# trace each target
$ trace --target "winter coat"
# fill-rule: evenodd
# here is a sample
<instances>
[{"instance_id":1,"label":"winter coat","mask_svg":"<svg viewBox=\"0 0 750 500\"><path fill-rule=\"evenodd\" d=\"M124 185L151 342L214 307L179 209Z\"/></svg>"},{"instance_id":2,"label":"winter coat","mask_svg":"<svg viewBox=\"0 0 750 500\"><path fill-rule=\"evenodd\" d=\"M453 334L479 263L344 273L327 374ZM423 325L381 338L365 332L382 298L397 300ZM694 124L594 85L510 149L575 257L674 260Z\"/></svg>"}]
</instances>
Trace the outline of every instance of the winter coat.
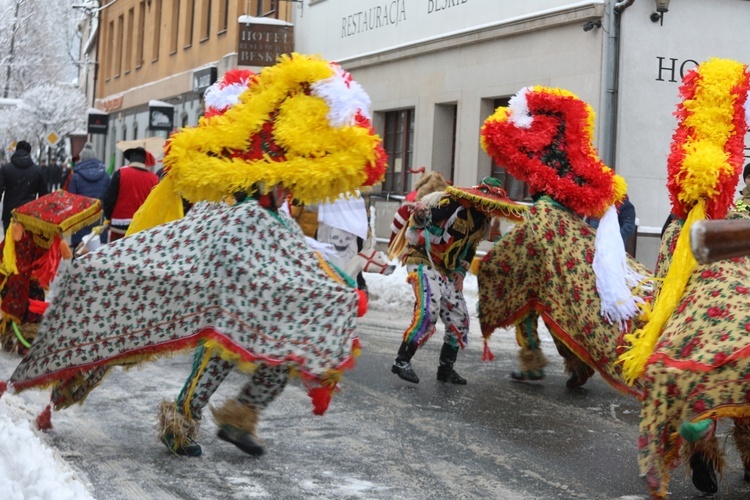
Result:
<instances>
[{"instance_id":1,"label":"winter coat","mask_svg":"<svg viewBox=\"0 0 750 500\"><path fill-rule=\"evenodd\" d=\"M40 166L36 165L28 152L20 149L13 153L11 160L0 172L0 193L3 197L2 219L6 229L10 221L12 210L32 201L38 197L48 194L46 178Z\"/></svg>"},{"instance_id":2,"label":"winter coat","mask_svg":"<svg viewBox=\"0 0 750 500\"><path fill-rule=\"evenodd\" d=\"M102 202L110 181L110 177L103 163L97 159L90 159L82 161L74 167L71 179L68 185L68 191L79 195L98 199Z\"/></svg>"},{"instance_id":3,"label":"winter coat","mask_svg":"<svg viewBox=\"0 0 750 500\"><path fill-rule=\"evenodd\" d=\"M110 177L103 163L97 159L94 158L82 161L75 166L72 172L67 188L69 192L83 196L99 199L102 203L110 181ZM84 228L72 235L71 240L71 245L75 249L82 240L84 236L88 235L91 231L99 223L96 223Z\"/></svg>"}]
</instances>

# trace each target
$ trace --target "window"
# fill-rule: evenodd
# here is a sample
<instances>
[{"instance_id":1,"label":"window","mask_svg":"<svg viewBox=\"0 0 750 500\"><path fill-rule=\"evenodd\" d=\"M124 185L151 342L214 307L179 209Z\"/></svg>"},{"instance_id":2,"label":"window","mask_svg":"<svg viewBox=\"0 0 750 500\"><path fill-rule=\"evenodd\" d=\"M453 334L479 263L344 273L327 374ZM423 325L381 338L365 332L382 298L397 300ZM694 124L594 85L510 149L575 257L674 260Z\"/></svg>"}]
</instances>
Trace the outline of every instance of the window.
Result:
<instances>
[{"instance_id":1,"label":"window","mask_svg":"<svg viewBox=\"0 0 750 500\"><path fill-rule=\"evenodd\" d=\"M130 72L132 62L133 34L135 14L134 8L130 8L128 11L126 38L125 51L124 70L126 74Z\"/></svg>"},{"instance_id":2,"label":"window","mask_svg":"<svg viewBox=\"0 0 750 500\"><path fill-rule=\"evenodd\" d=\"M178 40L179 16L180 6L180 0L172 0L172 17L171 30L172 28L170 43L170 54L176 54L177 50Z\"/></svg>"},{"instance_id":3,"label":"window","mask_svg":"<svg viewBox=\"0 0 750 500\"><path fill-rule=\"evenodd\" d=\"M208 40L210 36L211 16L212 4L212 0L203 0L201 3L202 8L201 29L201 42Z\"/></svg>"},{"instance_id":4,"label":"window","mask_svg":"<svg viewBox=\"0 0 750 500\"><path fill-rule=\"evenodd\" d=\"M406 109L397 111L385 112L385 119L384 147L389 158L389 162L383 187L384 191L391 193L405 194L408 188L407 182L409 174L409 170L412 166L413 156L414 109Z\"/></svg>"},{"instance_id":5,"label":"window","mask_svg":"<svg viewBox=\"0 0 750 500\"><path fill-rule=\"evenodd\" d=\"M277 0L258 0L257 2L256 17L273 17L272 14L276 13L276 4Z\"/></svg>"},{"instance_id":6,"label":"window","mask_svg":"<svg viewBox=\"0 0 750 500\"><path fill-rule=\"evenodd\" d=\"M162 0L154 0L154 23L153 54L152 61L157 61L159 57L160 38L162 15Z\"/></svg>"},{"instance_id":7,"label":"window","mask_svg":"<svg viewBox=\"0 0 750 500\"><path fill-rule=\"evenodd\" d=\"M218 34L226 33L228 27L229 7L229 0L219 0L219 19Z\"/></svg>"},{"instance_id":8,"label":"window","mask_svg":"<svg viewBox=\"0 0 750 500\"><path fill-rule=\"evenodd\" d=\"M145 5L145 1L142 0L139 4L138 25L137 37L136 58L135 64L136 68L140 68L144 62L144 47L145 25L145 14L146 10Z\"/></svg>"},{"instance_id":9,"label":"window","mask_svg":"<svg viewBox=\"0 0 750 500\"><path fill-rule=\"evenodd\" d=\"M122 71L123 60L124 36L124 15L120 15L118 18L117 31L117 46L115 74L115 78L117 78L121 75Z\"/></svg>"},{"instance_id":10,"label":"window","mask_svg":"<svg viewBox=\"0 0 750 500\"><path fill-rule=\"evenodd\" d=\"M195 17L195 0L187 0L187 4L185 12L186 18L185 22L186 30L184 40L184 47L187 48L191 46L193 42L194 21Z\"/></svg>"},{"instance_id":11,"label":"window","mask_svg":"<svg viewBox=\"0 0 750 500\"><path fill-rule=\"evenodd\" d=\"M523 201L532 202L529 190L529 186L525 183L508 174L504 167L497 164L492 159L491 168L491 176L500 180L507 193L509 198L516 201ZM504 107L509 105L509 98L502 98L500 99L495 99L493 112L499 107Z\"/></svg>"},{"instance_id":12,"label":"window","mask_svg":"<svg viewBox=\"0 0 750 500\"><path fill-rule=\"evenodd\" d=\"M115 49L115 26L114 21L110 21L108 28L108 42L107 53L109 65L107 73L107 79L111 78L115 72L114 47Z\"/></svg>"}]
</instances>

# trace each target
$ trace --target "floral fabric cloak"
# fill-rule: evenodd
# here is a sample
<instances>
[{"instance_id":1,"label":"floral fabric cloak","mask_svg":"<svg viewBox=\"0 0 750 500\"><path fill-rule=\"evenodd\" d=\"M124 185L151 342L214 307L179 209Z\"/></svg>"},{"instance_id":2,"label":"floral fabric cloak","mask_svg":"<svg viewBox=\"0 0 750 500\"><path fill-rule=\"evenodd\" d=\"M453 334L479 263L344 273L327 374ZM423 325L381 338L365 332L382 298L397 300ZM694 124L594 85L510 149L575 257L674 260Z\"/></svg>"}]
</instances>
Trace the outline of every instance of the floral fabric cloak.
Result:
<instances>
[{"instance_id":1,"label":"floral fabric cloak","mask_svg":"<svg viewBox=\"0 0 750 500\"><path fill-rule=\"evenodd\" d=\"M641 379L632 388L624 382L618 357L625 345L622 333L616 325L607 324L600 315L600 304L592 268L594 245L594 231L576 216L551 200L542 198L532 210L529 220L506 234L483 259L478 276L480 312L479 317L484 337L489 337L496 328L509 326L522 321L533 309L540 314L554 336L563 342L614 387L637 396L642 403L639 442L639 466L652 492L666 496L670 468L678 464L678 452L682 443L678 430L681 423L711 418L750 417L750 261L745 257L725 260L696 268L678 305L663 331ZM657 277L665 276L681 224L672 224L664 237L657 266ZM641 265L630 259L631 268L645 276L652 275Z\"/></svg>"},{"instance_id":2,"label":"floral fabric cloak","mask_svg":"<svg viewBox=\"0 0 750 500\"><path fill-rule=\"evenodd\" d=\"M308 382L334 384L340 371L351 366L359 344L354 334L360 297L354 287L308 247L298 226L288 216L267 211L252 199L231 207L199 203L183 219L123 238L75 261L62 279L55 298L43 317L38 337L10 379L16 391L52 384L54 406L61 408L83 399L112 365L131 365L163 353L193 348L201 342L213 342L227 359L238 361L242 367L252 368L255 363L288 364Z\"/></svg>"}]
</instances>

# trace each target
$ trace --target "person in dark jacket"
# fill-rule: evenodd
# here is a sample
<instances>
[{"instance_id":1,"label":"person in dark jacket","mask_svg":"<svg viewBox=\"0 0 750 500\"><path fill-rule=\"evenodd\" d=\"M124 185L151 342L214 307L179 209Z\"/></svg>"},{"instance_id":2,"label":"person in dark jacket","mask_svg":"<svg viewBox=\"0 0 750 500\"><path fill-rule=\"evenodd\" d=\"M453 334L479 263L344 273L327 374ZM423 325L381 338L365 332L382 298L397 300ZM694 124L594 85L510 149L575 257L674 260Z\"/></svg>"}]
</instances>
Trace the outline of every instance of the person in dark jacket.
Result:
<instances>
[{"instance_id":1,"label":"person in dark jacket","mask_svg":"<svg viewBox=\"0 0 750 500\"><path fill-rule=\"evenodd\" d=\"M0 195L3 199L2 220L5 232L11 223L11 211L39 197L48 194L46 179L41 167L35 164L31 156L31 145L26 141L19 141L9 163L3 167L0 173Z\"/></svg>"},{"instance_id":2,"label":"person in dark jacket","mask_svg":"<svg viewBox=\"0 0 750 500\"><path fill-rule=\"evenodd\" d=\"M67 189L71 193L98 199L103 203L104 196L110 183L110 178L103 163L98 159L91 143L86 143L79 156L80 160L78 164L74 167L71 179ZM96 224L94 224L75 233L71 238L71 246L75 249L82 240L84 236L88 235Z\"/></svg>"}]
</instances>

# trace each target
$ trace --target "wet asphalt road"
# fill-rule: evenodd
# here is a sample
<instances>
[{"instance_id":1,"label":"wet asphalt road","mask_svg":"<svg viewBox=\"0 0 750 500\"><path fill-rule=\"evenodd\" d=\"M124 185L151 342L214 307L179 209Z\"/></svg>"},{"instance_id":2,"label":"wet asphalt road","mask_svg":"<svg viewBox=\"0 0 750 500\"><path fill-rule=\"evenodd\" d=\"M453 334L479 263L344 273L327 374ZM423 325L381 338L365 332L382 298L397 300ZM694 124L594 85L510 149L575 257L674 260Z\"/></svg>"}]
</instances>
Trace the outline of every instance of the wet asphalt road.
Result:
<instances>
[{"instance_id":1,"label":"wet asphalt road","mask_svg":"<svg viewBox=\"0 0 750 500\"><path fill-rule=\"evenodd\" d=\"M408 309L402 315L372 311L359 322L363 353L355 370L347 373L325 417L312 416L309 399L296 381L265 412L258 432L267 443L267 454L256 460L215 437L216 427L210 419L204 419L200 441L205 453L199 458L174 457L155 439L155 416L160 400L175 397L190 369L190 357L185 354L126 371L117 367L83 405L52 414L54 427L44 438L80 473L97 499L234 499L257 498L304 499L308 498L427 499L625 499L648 498L637 470L636 443L639 408L636 401L619 394L596 376L583 389L567 390L561 362L550 339L542 343L550 363L544 383L515 383L507 375L515 366L516 345L510 332L499 331L492 337L493 362L482 362L478 326L472 326L472 345L459 355L457 368L470 382L462 387L442 384L434 380L442 334L438 332L414 358L413 365L423 381L413 386L390 373L390 366L408 318ZM750 484L743 481L740 463L730 439L727 443L729 467L717 499L750 499ZM683 469L675 470L670 489L673 499L703 498L692 486ZM214 396L214 404L235 394L243 380L242 373L233 373ZM46 403L47 392L28 391L23 393L31 419ZM7 374L14 364L7 353L1 353L0 365Z\"/></svg>"}]
</instances>

